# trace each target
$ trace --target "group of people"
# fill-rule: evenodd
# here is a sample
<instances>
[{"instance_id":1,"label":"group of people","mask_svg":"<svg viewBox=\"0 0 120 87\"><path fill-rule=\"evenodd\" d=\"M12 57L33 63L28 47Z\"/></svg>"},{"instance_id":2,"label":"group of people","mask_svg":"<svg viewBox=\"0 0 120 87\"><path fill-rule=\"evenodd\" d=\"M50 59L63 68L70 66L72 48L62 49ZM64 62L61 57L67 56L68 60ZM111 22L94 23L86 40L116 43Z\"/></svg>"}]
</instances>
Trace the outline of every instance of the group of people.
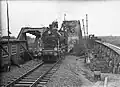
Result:
<instances>
[{"instance_id":1,"label":"group of people","mask_svg":"<svg viewBox=\"0 0 120 87\"><path fill-rule=\"evenodd\" d=\"M98 60L96 58L100 56L97 54L101 54L102 57L102 54L100 53L96 54L96 56L93 54L95 53L89 52L84 55L86 55L85 58L84 63L85 63L90 67L91 64L95 65L91 67L95 69L93 69L94 75L94 79L100 80L101 78L101 70L103 69L99 68L95 68L97 67L97 64L93 64L93 61L91 60L93 60L97 61ZM111 59L109 59L108 64L107 66L109 71L109 72L113 73L118 74L120 73L120 62L119 62L116 64L113 63L115 62ZM103 65L103 68L107 67L105 66ZM95 62L95 63L96 63L97 62ZM99 70L98 71L98 69L99 69ZM96 60L95 60L95 59L96 59Z\"/></svg>"},{"instance_id":2,"label":"group of people","mask_svg":"<svg viewBox=\"0 0 120 87\"><path fill-rule=\"evenodd\" d=\"M109 72L116 73L114 74L119 74L120 70L120 63L114 64L112 60L113 59L110 59L109 63L108 67L109 65Z\"/></svg>"},{"instance_id":3,"label":"group of people","mask_svg":"<svg viewBox=\"0 0 120 87\"><path fill-rule=\"evenodd\" d=\"M93 52L89 52L85 54L87 55L86 56L84 62L85 63L89 66L89 68L91 68L90 66L92 65L90 64L94 61L91 61L95 59L95 55L94 57ZM97 69L96 66L93 66L92 68L94 68L93 72L94 74L94 80L101 80L101 71L98 67Z\"/></svg>"}]
</instances>

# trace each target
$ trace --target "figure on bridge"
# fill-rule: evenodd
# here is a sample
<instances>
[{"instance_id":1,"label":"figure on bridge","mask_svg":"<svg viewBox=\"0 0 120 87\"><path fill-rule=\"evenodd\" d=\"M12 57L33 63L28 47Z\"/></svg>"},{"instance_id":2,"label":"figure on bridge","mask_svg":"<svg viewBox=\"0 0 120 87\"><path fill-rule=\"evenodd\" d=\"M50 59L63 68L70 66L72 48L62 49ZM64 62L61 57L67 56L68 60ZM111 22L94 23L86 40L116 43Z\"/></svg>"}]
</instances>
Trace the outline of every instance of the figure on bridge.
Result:
<instances>
[{"instance_id":1,"label":"figure on bridge","mask_svg":"<svg viewBox=\"0 0 120 87\"><path fill-rule=\"evenodd\" d=\"M113 74L113 69L114 65L112 59L110 59L109 64L109 72L112 72Z\"/></svg>"},{"instance_id":2,"label":"figure on bridge","mask_svg":"<svg viewBox=\"0 0 120 87\"><path fill-rule=\"evenodd\" d=\"M94 71L94 80L101 80L101 71L99 70L97 70L97 67Z\"/></svg>"},{"instance_id":3,"label":"figure on bridge","mask_svg":"<svg viewBox=\"0 0 120 87\"><path fill-rule=\"evenodd\" d=\"M120 63L118 63L117 66L117 72L119 75L120 71Z\"/></svg>"}]
</instances>

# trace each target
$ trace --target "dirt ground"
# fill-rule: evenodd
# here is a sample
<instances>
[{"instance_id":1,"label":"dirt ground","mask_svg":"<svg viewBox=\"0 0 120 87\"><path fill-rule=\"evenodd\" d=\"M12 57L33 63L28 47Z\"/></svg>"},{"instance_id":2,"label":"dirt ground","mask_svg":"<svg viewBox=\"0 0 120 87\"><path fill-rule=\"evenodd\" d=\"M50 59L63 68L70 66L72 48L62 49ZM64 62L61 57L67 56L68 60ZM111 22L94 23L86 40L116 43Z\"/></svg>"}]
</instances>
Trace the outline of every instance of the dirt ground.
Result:
<instances>
[{"instance_id":1,"label":"dirt ground","mask_svg":"<svg viewBox=\"0 0 120 87\"><path fill-rule=\"evenodd\" d=\"M54 74L49 81L46 86L49 87L104 87L103 84L104 86L104 81L105 77L108 77L108 82L107 87L120 87L120 75L116 74L105 73L101 73L101 79L102 77L101 81L95 81L94 78L94 73L91 71L90 70L87 66L86 68L86 64L84 64L84 59L82 59L82 58L70 55L71 56L66 56L65 60L63 60L63 62L58 71L55 73Z\"/></svg>"},{"instance_id":2,"label":"dirt ground","mask_svg":"<svg viewBox=\"0 0 120 87\"><path fill-rule=\"evenodd\" d=\"M92 76L90 71L87 71L88 69L84 67L83 59L78 58L80 57L70 56L66 56L66 57L59 69L51 78L47 85L47 87L89 87L93 85L94 84ZM91 77L91 78L90 80L86 79L88 78Z\"/></svg>"},{"instance_id":3,"label":"dirt ground","mask_svg":"<svg viewBox=\"0 0 120 87\"><path fill-rule=\"evenodd\" d=\"M107 87L120 87L120 74L105 73L101 73L102 79L102 81L96 81L94 80L94 76L93 72L89 69L88 65L84 64L84 59L82 58L70 55L68 56L66 56L65 59L56 73L54 73L54 74L46 85L48 87L103 87L104 83L104 78L107 77L108 77L108 82ZM34 66L40 62L41 61L31 61L17 69L13 70L11 70L11 72L4 73L4 76L2 73L2 78L4 78L2 82L2 84L6 85L4 84L8 82L9 82L9 81L17 76L18 76L24 73L30 69L31 69L31 65L32 67ZM0 81L1 83L1 78Z\"/></svg>"}]
</instances>

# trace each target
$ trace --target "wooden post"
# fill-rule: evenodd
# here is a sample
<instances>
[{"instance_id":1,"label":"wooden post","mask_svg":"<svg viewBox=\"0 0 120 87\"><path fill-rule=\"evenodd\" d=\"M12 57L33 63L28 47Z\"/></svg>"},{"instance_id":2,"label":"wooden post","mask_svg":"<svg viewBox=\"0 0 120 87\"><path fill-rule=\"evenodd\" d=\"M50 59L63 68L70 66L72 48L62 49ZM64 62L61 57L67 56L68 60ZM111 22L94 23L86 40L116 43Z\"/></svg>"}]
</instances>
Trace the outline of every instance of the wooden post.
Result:
<instances>
[{"instance_id":1,"label":"wooden post","mask_svg":"<svg viewBox=\"0 0 120 87\"><path fill-rule=\"evenodd\" d=\"M9 27L9 13L8 9L9 11L8 6L8 1L6 0L7 8L7 22L8 34L8 54L9 62L8 71L10 71L11 61L10 62L11 58L10 47L10 45L9 38L10 40L9 32L10 34Z\"/></svg>"},{"instance_id":2,"label":"wooden post","mask_svg":"<svg viewBox=\"0 0 120 87\"><path fill-rule=\"evenodd\" d=\"M104 83L104 87L108 87L107 86L108 77L105 77Z\"/></svg>"},{"instance_id":3,"label":"wooden post","mask_svg":"<svg viewBox=\"0 0 120 87\"><path fill-rule=\"evenodd\" d=\"M88 14L86 14L86 39L87 43L86 44L88 49L88 44L89 46L88 41L89 37L88 36Z\"/></svg>"}]
</instances>

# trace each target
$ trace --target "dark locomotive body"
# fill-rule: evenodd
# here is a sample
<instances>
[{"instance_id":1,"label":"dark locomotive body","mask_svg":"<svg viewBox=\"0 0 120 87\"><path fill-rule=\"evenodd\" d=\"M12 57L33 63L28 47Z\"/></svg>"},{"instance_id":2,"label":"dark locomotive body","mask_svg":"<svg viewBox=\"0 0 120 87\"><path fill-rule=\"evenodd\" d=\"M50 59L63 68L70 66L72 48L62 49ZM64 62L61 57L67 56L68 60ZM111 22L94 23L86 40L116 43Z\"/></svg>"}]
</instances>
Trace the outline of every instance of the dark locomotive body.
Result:
<instances>
[{"instance_id":1,"label":"dark locomotive body","mask_svg":"<svg viewBox=\"0 0 120 87\"><path fill-rule=\"evenodd\" d=\"M50 26L42 35L42 39L41 37L42 43L42 49L40 48L42 55L41 53L42 59L44 62L51 62L56 61L61 58L62 53L63 55L64 50L63 49L64 45L64 41L65 39L60 33L59 31L58 33L57 27L58 29L58 25L57 22L53 22L51 26L50 24Z\"/></svg>"},{"instance_id":2,"label":"dark locomotive body","mask_svg":"<svg viewBox=\"0 0 120 87\"><path fill-rule=\"evenodd\" d=\"M53 29L49 29L45 31L42 36L42 59L44 62L53 61L57 61L60 57L60 42L59 44L60 40L60 36L56 29L52 30Z\"/></svg>"}]
</instances>

